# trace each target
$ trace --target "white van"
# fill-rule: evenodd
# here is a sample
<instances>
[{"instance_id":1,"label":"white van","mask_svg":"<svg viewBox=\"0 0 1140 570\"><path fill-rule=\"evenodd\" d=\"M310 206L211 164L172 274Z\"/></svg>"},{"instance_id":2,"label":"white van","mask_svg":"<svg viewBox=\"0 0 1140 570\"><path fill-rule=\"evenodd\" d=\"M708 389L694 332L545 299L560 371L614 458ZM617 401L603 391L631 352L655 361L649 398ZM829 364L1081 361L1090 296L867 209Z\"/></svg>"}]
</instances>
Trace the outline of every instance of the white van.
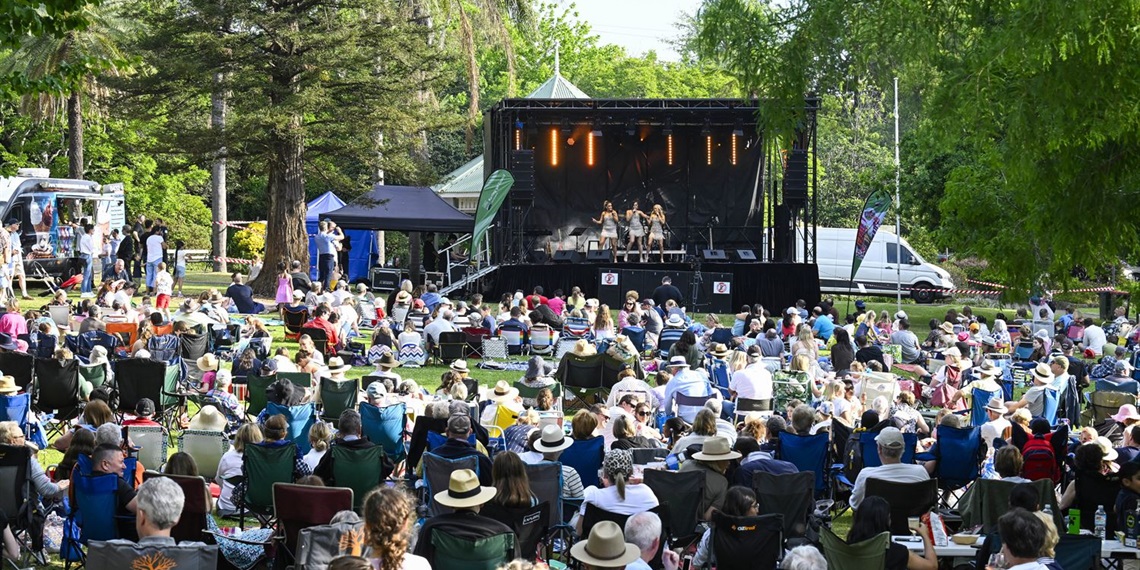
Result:
<instances>
[{"instance_id":1,"label":"white van","mask_svg":"<svg viewBox=\"0 0 1140 570\"><path fill-rule=\"evenodd\" d=\"M894 232L880 227L874 238L853 282L850 278L856 229L820 227L818 231L818 246L816 250L821 292L836 294L860 294L860 284L868 294L895 296L898 274L898 243ZM929 303L939 298L948 297L954 286L947 271L927 262L903 239L901 243L902 250L901 283L904 292L920 303ZM803 233L797 230L797 251L803 252Z\"/></svg>"}]
</instances>

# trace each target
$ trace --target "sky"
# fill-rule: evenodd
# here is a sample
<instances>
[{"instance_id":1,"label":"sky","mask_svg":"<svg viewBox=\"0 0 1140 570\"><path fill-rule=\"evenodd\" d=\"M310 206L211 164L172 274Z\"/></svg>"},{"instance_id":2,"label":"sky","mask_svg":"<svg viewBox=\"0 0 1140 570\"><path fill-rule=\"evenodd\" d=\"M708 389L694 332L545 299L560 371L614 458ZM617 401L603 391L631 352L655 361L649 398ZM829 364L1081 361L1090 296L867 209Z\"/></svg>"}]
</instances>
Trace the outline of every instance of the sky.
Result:
<instances>
[{"instance_id":1,"label":"sky","mask_svg":"<svg viewBox=\"0 0 1140 570\"><path fill-rule=\"evenodd\" d=\"M630 55L639 56L650 50L656 51L660 60L678 61L679 56L666 42L679 34L674 25L682 12L694 13L702 0L559 0L559 4L567 6L572 3L576 5L579 18L589 23L603 44L610 43L623 46Z\"/></svg>"}]
</instances>

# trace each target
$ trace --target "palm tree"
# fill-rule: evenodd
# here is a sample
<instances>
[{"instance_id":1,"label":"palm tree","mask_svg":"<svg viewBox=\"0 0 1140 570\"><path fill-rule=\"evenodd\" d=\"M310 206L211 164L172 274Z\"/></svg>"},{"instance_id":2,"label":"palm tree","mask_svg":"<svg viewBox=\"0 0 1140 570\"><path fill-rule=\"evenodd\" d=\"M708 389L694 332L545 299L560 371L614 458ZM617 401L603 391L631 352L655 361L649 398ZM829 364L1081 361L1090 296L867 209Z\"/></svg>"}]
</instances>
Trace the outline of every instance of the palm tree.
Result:
<instances>
[{"instance_id":1,"label":"palm tree","mask_svg":"<svg viewBox=\"0 0 1140 570\"><path fill-rule=\"evenodd\" d=\"M505 50L508 69L508 96L514 96L516 88L515 57L510 31L510 23L525 28L531 27L536 19L530 0L415 0L414 7L418 15L425 14L431 27L430 19L441 19L447 24L458 23L460 45L463 55L470 91L466 129L466 147L469 154L472 150L474 139L474 129L480 115L479 70L476 47L481 39L490 42ZM449 39L446 33L448 25L440 26L438 37L441 43L446 45Z\"/></svg>"},{"instance_id":2,"label":"palm tree","mask_svg":"<svg viewBox=\"0 0 1140 570\"><path fill-rule=\"evenodd\" d=\"M61 36L45 35L29 37L14 51L0 63L0 74L21 73L32 81L54 78L63 78L54 91L25 96L21 102L22 110L41 119L55 120L66 111L69 166L69 177L79 179L84 178L83 137L83 106L85 97L99 95L103 89L98 80L97 69L113 75L128 70L127 57L121 49L130 26L127 21L119 16L120 0L114 0L98 6L87 4L82 9L89 24L86 28L68 31Z\"/></svg>"}]
</instances>

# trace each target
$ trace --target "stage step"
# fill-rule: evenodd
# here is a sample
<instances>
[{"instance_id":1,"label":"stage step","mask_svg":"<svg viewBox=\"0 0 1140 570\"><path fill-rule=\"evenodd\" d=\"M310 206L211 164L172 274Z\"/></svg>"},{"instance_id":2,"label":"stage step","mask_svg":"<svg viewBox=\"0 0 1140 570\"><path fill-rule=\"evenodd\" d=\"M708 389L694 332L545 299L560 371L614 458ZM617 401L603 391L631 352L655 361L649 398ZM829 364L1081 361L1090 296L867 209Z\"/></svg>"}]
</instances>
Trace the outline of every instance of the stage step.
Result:
<instances>
[{"instance_id":1,"label":"stage step","mask_svg":"<svg viewBox=\"0 0 1140 570\"><path fill-rule=\"evenodd\" d=\"M499 265L488 265L472 273L468 273L464 278L453 283L445 287L439 291L440 296L445 296L459 289L464 287L468 284L493 272L499 268Z\"/></svg>"}]
</instances>

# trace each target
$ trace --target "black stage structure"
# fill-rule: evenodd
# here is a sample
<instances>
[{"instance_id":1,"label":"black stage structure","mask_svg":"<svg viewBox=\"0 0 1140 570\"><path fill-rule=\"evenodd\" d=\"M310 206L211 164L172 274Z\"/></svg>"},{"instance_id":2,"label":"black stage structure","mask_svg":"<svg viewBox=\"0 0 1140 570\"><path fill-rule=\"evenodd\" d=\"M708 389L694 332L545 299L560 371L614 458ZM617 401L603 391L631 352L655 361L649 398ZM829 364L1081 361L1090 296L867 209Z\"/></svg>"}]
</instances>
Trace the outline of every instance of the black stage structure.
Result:
<instances>
[{"instance_id":1,"label":"black stage structure","mask_svg":"<svg viewBox=\"0 0 1140 570\"><path fill-rule=\"evenodd\" d=\"M625 290L636 289L646 296L667 272L697 311L732 312L744 304L759 302L769 307L786 307L801 297L810 304L820 300L814 248L816 228L816 117L819 99L807 98L803 112L804 122L790 139L778 140L757 130L756 118L763 101L732 99L597 100L593 99L504 99L486 113L484 177L501 168L511 171L516 181L497 218L491 242L493 262L501 267L489 276L486 291L525 290L540 284L549 292L574 286L616 308ZM599 225L594 223L607 199L623 217L619 248L624 251L627 238L624 214L636 200L646 214L658 203L666 213L666 263L623 263L598 250ZM811 239L796 239L796 231L809 234Z\"/></svg>"}]
</instances>

